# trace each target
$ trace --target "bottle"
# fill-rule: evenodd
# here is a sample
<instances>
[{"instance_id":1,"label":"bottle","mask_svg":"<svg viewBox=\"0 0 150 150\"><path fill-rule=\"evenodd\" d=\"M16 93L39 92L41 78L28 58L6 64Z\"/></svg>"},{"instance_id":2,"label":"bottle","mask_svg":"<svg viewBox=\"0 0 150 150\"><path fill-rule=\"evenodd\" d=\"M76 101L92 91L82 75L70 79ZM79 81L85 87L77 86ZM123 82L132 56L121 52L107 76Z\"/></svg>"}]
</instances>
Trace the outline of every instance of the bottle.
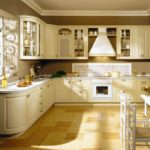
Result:
<instances>
[{"instance_id":1,"label":"bottle","mask_svg":"<svg viewBox=\"0 0 150 150\"><path fill-rule=\"evenodd\" d=\"M3 75L2 84L2 88L7 88L7 79L6 74Z\"/></svg>"}]
</instances>

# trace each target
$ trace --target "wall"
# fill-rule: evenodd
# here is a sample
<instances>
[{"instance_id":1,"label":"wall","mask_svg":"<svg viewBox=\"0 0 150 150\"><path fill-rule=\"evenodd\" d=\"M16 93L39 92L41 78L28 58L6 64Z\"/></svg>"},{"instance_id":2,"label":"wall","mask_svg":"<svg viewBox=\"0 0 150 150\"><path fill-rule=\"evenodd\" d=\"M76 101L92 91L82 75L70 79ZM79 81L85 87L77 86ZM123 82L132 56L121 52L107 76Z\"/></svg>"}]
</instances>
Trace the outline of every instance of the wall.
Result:
<instances>
[{"instance_id":1,"label":"wall","mask_svg":"<svg viewBox=\"0 0 150 150\"><path fill-rule=\"evenodd\" d=\"M33 16L42 17L38 14L24 3L20 0L1 0L0 3L0 9L2 9L15 16L18 20L19 22L19 15L29 15ZM30 70L29 68L34 64L39 63L38 61L24 61L19 59L19 54L18 56L18 70L17 77L11 78L11 80L15 80L17 78L23 77L24 75L29 74ZM18 32L19 34L19 30L18 28Z\"/></svg>"}]
</instances>

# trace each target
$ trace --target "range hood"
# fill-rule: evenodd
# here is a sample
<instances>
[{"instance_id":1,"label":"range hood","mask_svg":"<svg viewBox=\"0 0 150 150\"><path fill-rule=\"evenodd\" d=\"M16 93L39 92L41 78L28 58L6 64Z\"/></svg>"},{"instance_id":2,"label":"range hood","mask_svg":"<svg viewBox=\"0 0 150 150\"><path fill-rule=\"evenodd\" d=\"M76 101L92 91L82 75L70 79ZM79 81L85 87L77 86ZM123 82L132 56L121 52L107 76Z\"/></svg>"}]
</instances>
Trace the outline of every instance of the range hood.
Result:
<instances>
[{"instance_id":1,"label":"range hood","mask_svg":"<svg viewBox=\"0 0 150 150\"><path fill-rule=\"evenodd\" d=\"M107 28L99 28L99 32L97 37L89 53L89 56L116 56L115 50L113 48L107 36L106 29Z\"/></svg>"}]
</instances>

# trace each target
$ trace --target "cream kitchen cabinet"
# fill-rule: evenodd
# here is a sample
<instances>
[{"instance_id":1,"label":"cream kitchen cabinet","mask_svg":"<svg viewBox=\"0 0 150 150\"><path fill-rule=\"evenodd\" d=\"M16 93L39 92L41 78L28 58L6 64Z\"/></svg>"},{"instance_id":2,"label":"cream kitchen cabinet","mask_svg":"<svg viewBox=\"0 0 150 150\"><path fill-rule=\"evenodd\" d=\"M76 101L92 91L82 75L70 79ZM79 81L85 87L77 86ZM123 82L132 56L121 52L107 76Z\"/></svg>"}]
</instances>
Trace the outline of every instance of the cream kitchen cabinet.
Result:
<instances>
[{"instance_id":1,"label":"cream kitchen cabinet","mask_svg":"<svg viewBox=\"0 0 150 150\"><path fill-rule=\"evenodd\" d=\"M40 18L29 16L20 16L20 58L23 59L42 59L44 58L45 40L46 33L45 29L46 27L46 23L39 19Z\"/></svg>"},{"instance_id":2,"label":"cream kitchen cabinet","mask_svg":"<svg viewBox=\"0 0 150 150\"><path fill-rule=\"evenodd\" d=\"M39 87L37 88L36 88L30 91L28 95L28 98L30 102L30 116L31 118L30 117L31 124L37 120L41 115L44 111L45 100L43 98L42 91L43 87Z\"/></svg>"},{"instance_id":3,"label":"cream kitchen cabinet","mask_svg":"<svg viewBox=\"0 0 150 150\"><path fill-rule=\"evenodd\" d=\"M81 26L59 26L58 29L58 53L57 57L60 59L88 59L88 31L87 27Z\"/></svg>"},{"instance_id":4,"label":"cream kitchen cabinet","mask_svg":"<svg viewBox=\"0 0 150 150\"><path fill-rule=\"evenodd\" d=\"M55 98L55 89L53 85L53 81L49 80L48 79L48 83L44 83L41 85L23 92L3 94L0 94L0 135L7 134L17 134L25 131L26 130L45 112L53 105Z\"/></svg>"},{"instance_id":5,"label":"cream kitchen cabinet","mask_svg":"<svg viewBox=\"0 0 150 150\"><path fill-rule=\"evenodd\" d=\"M46 27L46 48L45 55L45 59L56 59L58 56L57 41L57 26L49 24L47 24Z\"/></svg>"},{"instance_id":6,"label":"cream kitchen cabinet","mask_svg":"<svg viewBox=\"0 0 150 150\"><path fill-rule=\"evenodd\" d=\"M92 92L91 85L92 85L91 80L79 79L74 79L70 81L70 91L71 89L70 94L70 101L68 102L91 102L91 90Z\"/></svg>"},{"instance_id":7,"label":"cream kitchen cabinet","mask_svg":"<svg viewBox=\"0 0 150 150\"><path fill-rule=\"evenodd\" d=\"M134 80L134 84L135 94L135 102L143 102L143 101L140 95L143 94L145 94L144 88L148 86L150 86L150 79L147 79L144 78L140 79Z\"/></svg>"},{"instance_id":8,"label":"cream kitchen cabinet","mask_svg":"<svg viewBox=\"0 0 150 150\"><path fill-rule=\"evenodd\" d=\"M53 85L55 85L53 80L49 80L48 83L46 83L43 87L43 97L45 102L44 105L44 112L48 110L55 102L55 86Z\"/></svg>"},{"instance_id":9,"label":"cream kitchen cabinet","mask_svg":"<svg viewBox=\"0 0 150 150\"><path fill-rule=\"evenodd\" d=\"M134 55L136 55L134 49L135 40L134 39L135 35L134 34L134 28L136 27L132 26L118 26L117 35L117 59L133 59L137 56Z\"/></svg>"},{"instance_id":10,"label":"cream kitchen cabinet","mask_svg":"<svg viewBox=\"0 0 150 150\"><path fill-rule=\"evenodd\" d=\"M133 80L127 79L124 79L120 80L114 80L112 85L113 87L113 93L114 91L113 96L113 101L115 102L119 102L120 100L119 96L121 91L123 91L130 97L133 102L134 98L134 87Z\"/></svg>"},{"instance_id":11,"label":"cream kitchen cabinet","mask_svg":"<svg viewBox=\"0 0 150 150\"><path fill-rule=\"evenodd\" d=\"M135 27L134 35L135 37L134 36L135 40L134 49L134 54L135 58L140 59L150 59L150 46L149 42L150 38L150 27L148 26L139 26Z\"/></svg>"},{"instance_id":12,"label":"cream kitchen cabinet","mask_svg":"<svg viewBox=\"0 0 150 150\"><path fill-rule=\"evenodd\" d=\"M21 132L27 129L29 120L29 102L27 97L27 93L25 92L21 93L11 94L6 94L0 97L0 107L1 112L0 117L0 134L12 134Z\"/></svg>"},{"instance_id":13,"label":"cream kitchen cabinet","mask_svg":"<svg viewBox=\"0 0 150 150\"><path fill-rule=\"evenodd\" d=\"M56 96L56 102L69 102L70 100L70 80L68 79L57 79L55 80L55 84L56 94L55 92Z\"/></svg>"}]
</instances>

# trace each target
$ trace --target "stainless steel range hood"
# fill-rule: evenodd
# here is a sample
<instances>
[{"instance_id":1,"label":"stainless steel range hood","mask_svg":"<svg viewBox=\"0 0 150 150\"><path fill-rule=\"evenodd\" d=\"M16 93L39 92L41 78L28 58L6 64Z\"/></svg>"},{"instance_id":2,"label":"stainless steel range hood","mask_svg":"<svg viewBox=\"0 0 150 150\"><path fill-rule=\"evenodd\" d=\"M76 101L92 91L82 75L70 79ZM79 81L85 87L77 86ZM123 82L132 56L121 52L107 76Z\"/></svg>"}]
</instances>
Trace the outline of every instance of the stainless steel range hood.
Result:
<instances>
[{"instance_id":1,"label":"stainless steel range hood","mask_svg":"<svg viewBox=\"0 0 150 150\"><path fill-rule=\"evenodd\" d=\"M113 48L107 36L106 29L107 28L99 28L99 32L97 37L89 53L89 56L116 56L115 50Z\"/></svg>"}]
</instances>

